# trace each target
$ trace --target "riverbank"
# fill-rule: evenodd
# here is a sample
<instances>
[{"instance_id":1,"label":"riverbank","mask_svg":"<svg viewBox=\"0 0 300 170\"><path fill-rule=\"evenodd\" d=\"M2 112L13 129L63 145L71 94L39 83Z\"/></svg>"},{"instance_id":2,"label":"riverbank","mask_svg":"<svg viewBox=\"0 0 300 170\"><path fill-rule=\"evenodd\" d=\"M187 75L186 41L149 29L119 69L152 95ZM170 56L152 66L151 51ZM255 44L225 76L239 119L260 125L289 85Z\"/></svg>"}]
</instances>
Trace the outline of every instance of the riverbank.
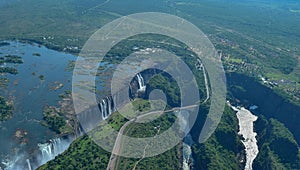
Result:
<instances>
[{"instance_id":1,"label":"riverbank","mask_svg":"<svg viewBox=\"0 0 300 170\"><path fill-rule=\"evenodd\" d=\"M300 134L299 127L300 113L299 115L300 106L294 104L279 95L271 89L263 85L258 82L253 78L245 76L240 74L234 73L229 73L226 75L227 79L228 87L230 102L234 105L238 105L243 106L247 108L253 105L255 105L259 107L254 111L260 113L268 119L272 118L276 119L284 124L292 133L298 143L300 143Z\"/></svg>"},{"instance_id":2,"label":"riverbank","mask_svg":"<svg viewBox=\"0 0 300 170\"><path fill-rule=\"evenodd\" d=\"M18 41L7 41L5 45L0 47L1 56L13 55L20 56L24 64L16 65L11 65L11 67L16 67L18 74L14 75L2 75L3 78L7 79L7 85L0 89L2 95L6 98L12 99L14 105L14 109L11 118L5 121L0 123L0 132L1 136L0 145L0 167L3 169L11 169L15 170L28 168L28 160L32 167L39 164L39 158L42 153L39 149L38 144L50 143L59 136L49 129L41 124L43 117L42 113L45 106L57 106L60 99L59 94L71 89L71 82L72 72L65 71L66 68L69 62L75 60L76 56L52 50L37 44L25 44ZM57 80L64 85L54 90L50 89ZM43 75L43 79L39 78Z\"/></svg>"}]
</instances>

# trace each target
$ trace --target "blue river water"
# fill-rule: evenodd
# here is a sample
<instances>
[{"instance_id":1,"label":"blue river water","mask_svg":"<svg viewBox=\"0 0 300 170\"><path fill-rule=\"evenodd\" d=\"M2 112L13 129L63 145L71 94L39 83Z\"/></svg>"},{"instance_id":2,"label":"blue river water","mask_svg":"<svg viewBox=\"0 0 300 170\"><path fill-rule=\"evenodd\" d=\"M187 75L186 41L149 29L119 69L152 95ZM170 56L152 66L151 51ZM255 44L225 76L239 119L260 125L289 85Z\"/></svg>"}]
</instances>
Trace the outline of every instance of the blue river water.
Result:
<instances>
[{"instance_id":1,"label":"blue river water","mask_svg":"<svg viewBox=\"0 0 300 170\"><path fill-rule=\"evenodd\" d=\"M9 79L8 85L6 88L2 87L0 89L1 95L14 101L14 106L13 117L6 121L0 123L0 167L10 161L20 159L16 157L22 157L28 159L33 159L33 156L38 154L39 151L37 145L39 143L44 143L55 137L55 133L50 130L41 124L43 108L48 105L51 106L55 106L59 100L59 94L63 94L65 90L71 90L71 85L72 71L65 71L69 61L76 60L76 56L48 49L45 47L34 44L26 44L18 42L9 42L10 45L0 47L0 56L11 55L17 55L22 57L24 63L16 65L12 64L5 64L17 69L19 73L16 75L0 75L1 78L5 77ZM19 131L28 133L21 139L16 138L16 131ZM59 84L63 84L63 87L54 90ZM39 78L40 74L44 76L44 81ZM41 56L33 55L39 53Z\"/></svg>"}]
</instances>

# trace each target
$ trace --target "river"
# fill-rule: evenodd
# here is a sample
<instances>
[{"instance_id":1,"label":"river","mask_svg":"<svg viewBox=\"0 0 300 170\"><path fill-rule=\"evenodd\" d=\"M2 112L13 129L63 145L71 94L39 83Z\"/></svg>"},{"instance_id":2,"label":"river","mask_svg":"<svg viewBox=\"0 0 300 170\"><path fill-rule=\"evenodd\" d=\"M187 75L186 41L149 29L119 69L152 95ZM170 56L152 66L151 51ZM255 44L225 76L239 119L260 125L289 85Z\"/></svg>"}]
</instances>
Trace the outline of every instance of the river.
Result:
<instances>
[{"instance_id":1,"label":"river","mask_svg":"<svg viewBox=\"0 0 300 170\"><path fill-rule=\"evenodd\" d=\"M183 165L183 170L188 170L193 169L190 167L193 167L194 161L192 153L192 146L194 143L194 142L191 135L189 134L184 138L183 145L183 160L182 167Z\"/></svg>"},{"instance_id":2,"label":"river","mask_svg":"<svg viewBox=\"0 0 300 170\"><path fill-rule=\"evenodd\" d=\"M252 165L254 160L258 154L259 151L258 148L256 137L257 134L254 131L254 123L257 119L258 117L254 115L248 110L242 107L237 107L231 106L233 110L237 112L236 114L239 122L239 130L238 134L242 136L243 138L242 143L244 144L246 153L246 159L245 170L252 170Z\"/></svg>"},{"instance_id":3,"label":"river","mask_svg":"<svg viewBox=\"0 0 300 170\"><path fill-rule=\"evenodd\" d=\"M300 112L299 113L300 107L290 102L286 99L282 97L275 93L273 89L270 88L263 85L252 78L239 74L234 73L227 74L227 81L231 97L234 96L233 98L238 99L240 102L235 105L242 105L248 107L255 105L259 107L254 111L261 114L267 118L274 118L283 123L292 133L298 143L300 143L300 132L299 128Z\"/></svg>"},{"instance_id":4,"label":"river","mask_svg":"<svg viewBox=\"0 0 300 170\"><path fill-rule=\"evenodd\" d=\"M47 105L56 106L59 99L59 94L63 94L65 90L71 90L71 84L72 72L65 71L69 61L77 59L73 55L55 51L36 44L26 44L13 41L15 42L9 42L10 45L0 47L0 56L11 55L16 55L21 56L25 63L17 65L7 64L7 66L15 67L20 72L16 75L0 75L0 77L5 77L9 79L9 82L7 88L0 87L1 95L13 99L14 105L13 117L5 122L0 122L0 134L1 138L0 143L0 168L13 169L27 169L29 163L33 170L40 164L43 158L38 158L42 156L40 148L39 150L38 144L51 144L53 140L57 139L56 134L41 124L43 108ZM66 145L71 141L65 140L60 143ZM44 80L39 78L40 74L44 76ZM59 86L59 88L55 90L55 86ZM18 133L19 134L22 137L16 137ZM62 88L59 84L63 84ZM52 144L51 149L54 149Z\"/></svg>"}]
</instances>

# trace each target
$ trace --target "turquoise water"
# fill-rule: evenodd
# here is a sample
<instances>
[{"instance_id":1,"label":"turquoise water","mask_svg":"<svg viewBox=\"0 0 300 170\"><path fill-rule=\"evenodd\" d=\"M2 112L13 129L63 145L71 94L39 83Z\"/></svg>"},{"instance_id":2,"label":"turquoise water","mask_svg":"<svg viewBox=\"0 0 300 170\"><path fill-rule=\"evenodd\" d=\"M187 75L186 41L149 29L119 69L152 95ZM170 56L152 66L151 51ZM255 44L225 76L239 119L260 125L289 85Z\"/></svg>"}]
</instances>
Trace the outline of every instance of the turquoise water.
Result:
<instances>
[{"instance_id":1,"label":"turquoise water","mask_svg":"<svg viewBox=\"0 0 300 170\"><path fill-rule=\"evenodd\" d=\"M4 46L0 47L0 56L8 55L8 54L21 56L25 63L18 65L9 65L16 68L20 72L16 75L1 75L0 77L6 77L10 80L7 89L2 88L0 89L1 95L12 98L14 102L14 109L12 118L4 122L0 122L0 166L2 160L10 159L10 160L19 155L30 158L38 152L37 143L44 143L55 137L55 134L47 128L41 125L40 121L42 120L42 110L47 105L56 105L59 100L58 95L62 93L66 90L71 90L71 84L72 72L65 71L67 65L70 60L74 60L77 58L72 55L48 49L42 46L25 44L18 42L10 42L10 46ZM19 128L28 132L28 134L25 138L29 143L23 144L16 140L15 133ZM49 88L51 86L57 86L60 83L64 83L63 87L54 91ZM46 79L40 80L39 75L44 75ZM38 53L42 56L34 56L33 53ZM53 84L55 82L58 84Z\"/></svg>"}]
</instances>

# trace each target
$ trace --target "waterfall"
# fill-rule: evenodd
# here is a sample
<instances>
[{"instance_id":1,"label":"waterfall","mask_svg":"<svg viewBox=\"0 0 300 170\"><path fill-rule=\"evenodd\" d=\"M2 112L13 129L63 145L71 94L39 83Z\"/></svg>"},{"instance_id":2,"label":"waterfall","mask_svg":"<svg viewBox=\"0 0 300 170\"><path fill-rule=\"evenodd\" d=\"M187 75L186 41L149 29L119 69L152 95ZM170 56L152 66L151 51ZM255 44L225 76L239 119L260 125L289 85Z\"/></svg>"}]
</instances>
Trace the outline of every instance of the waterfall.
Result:
<instances>
[{"instance_id":1,"label":"waterfall","mask_svg":"<svg viewBox=\"0 0 300 170\"><path fill-rule=\"evenodd\" d=\"M188 134L185 138L183 144L183 170L190 170L193 165L194 160L192 156L192 150L191 146L192 146L194 142L190 134Z\"/></svg>"},{"instance_id":2,"label":"waterfall","mask_svg":"<svg viewBox=\"0 0 300 170\"><path fill-rule=\"evenodd\" d=\"M103 105L103 101L99 103L98 104L99 108L100 106L100 111L102 115L102 119L104 119L104 116L103 112L104 114Z\"/></svg>"},{"instance_id":3,"label":"waterfall","mask_svg":"<svg viewBox=\"0 0 300 170\"><path fill-rule=\"evenodd\" d=\"M111 115L113 111L115 111L114 103L113 102L113 98L110 96L109 98L108 96L106 97L99 103L98 104L99 109L101 113L103 120L107 119L109 115Z\"/></svg>"},{"instance_id":4,"label":"waterfall","mask_svg":"<svg viewBox=\"0 0 300 170\"><path fill-rule=\"evenodd\" d=\"M31 166L30 161L28 158L26 161L28 166L28 170L32 170Z\"/></svg>"},{"instance_id":5,"label":"waterfall","mask_svg":"<svg viewBox=\"0 0 300 170\"><path fill-rule=\"evenodd\" d=\"M131 84L129 84L129 90L130 98L133 98L134 95L133 90Z\"/></svg>"},{"instance_id":6,"label":"waterfall","mask_svg":"<svg viewBox=\"0 0 300 170\"><path fill-rule=\"evenodd\" d=\"M182 164L182 169L184 170L188 170L193 169L194 163L194 161L192 153L192 146L194 143L194 142L191 135L189 133L184 137L183 144L182 153L183 157ZM189 112L186 110L181 110L178 114L177 116L179 120L180 127L180 131L184 132L188 132L187 131L190 125L189 124Z\"/></svg>"},{"instance_id":7,"label":"waterfall","mask_svg":"<svg viewBox=\"0 0 300 170\"><path fill-rule=\"evenodd\" d=\"M18 163L21 159L22 161L23 155L14 155L16 156L10 159L6 159L1 161L1 164L4 165L4 170L14 170L18 169L18 170L20 169L17 164L17 161Z\"/></svg>"},{"instance_id":8,"label":"waterfall","mask_svg":"<svg viewBox=\"0 0 300 170\"><path fill-rule=\"evenodd\" d=\"M140 73L138 73L137 76L139 87L138 91L145 91L146 89L145 82L144 84L144 79Z\"/></svg>"},{"instance_id":9,"label":"waterfall","mask_svg":"<svg viewBox=\"0 0 300 170\"><path fill-rule=\"evenodd\" d=\"M38 144L39 150L40 150L42 154L42 158L40 162L42 165L50 160L54 159L56 156L60 154L67 149L70 143L69 141L64 141L59 138L54 138L56 139L52 139L48 142L43 144Z\"/></svg>"},{"instance_id":10,"label":"waterfall","mask_svg":"<svg viewBox=\"0 0 300 170\"><path fill-rule=\"evenodd\" d=\"M51 141L53 145L54 153L59 153L59 152L61 149L61 144L60 146L61 142L61 139L60 138L56 138L52 140Z\"/></svg>"},{"instance_id":11,"label":"waterfall","mask_svg":"<svg viewBox=\"0 0 300 170\"><path fill-rule=\"evenodd\" d=\"M108 106L108 114L110 115L112 111L111 108L111 101L109 97L107 97L108 102L107 100ZM107 114L107 116L108 116L108 115Z\"/></svg>"},{"instance_id":12,"label":"waterfall","mask_svg":"<svg viewBox=\"0 0 300 170\"><path fill-rule=\"evenodd\" d=\"M46 143L44 144L38 144L38 146L40 150L42 153L43 159L49 159L49 160L54 158L54 156L52 154L52 146L51 148L52 144L50 143Z\"/></svg>"},{"instance_id":13,"label":"waterfall","mask_svg":"<svg viewBox=\"0 0 300 170\"><path fill-rule=\"evenodd\" d=\"M102 100L103 104L103 110L102 114L104 119L108 118L107 117L107 104L105 100L105 99Z\"/></svg>"}]
</instances>

